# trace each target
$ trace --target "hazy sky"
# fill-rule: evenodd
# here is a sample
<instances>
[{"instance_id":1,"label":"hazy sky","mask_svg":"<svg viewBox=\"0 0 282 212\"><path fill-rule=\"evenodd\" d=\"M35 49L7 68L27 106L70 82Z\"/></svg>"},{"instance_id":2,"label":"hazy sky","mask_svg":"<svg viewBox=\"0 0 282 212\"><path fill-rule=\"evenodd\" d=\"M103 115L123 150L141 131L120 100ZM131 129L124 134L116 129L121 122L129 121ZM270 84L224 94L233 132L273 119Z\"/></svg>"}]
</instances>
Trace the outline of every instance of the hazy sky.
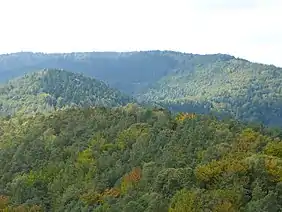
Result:
<instances>
[{"instance_id":1,"label":"hazy sky","mask_svg":"<svg viewBox=\"0 0 282 212\"><path fill-rule=\"evenodd\" d=\"M173 50L194 53L227 53L253 61L275 64L282 67L282 0L0 0L0 53L23 51L58 52L85 51L120 51L143 50Z\"/></svg>"}]
</instances>

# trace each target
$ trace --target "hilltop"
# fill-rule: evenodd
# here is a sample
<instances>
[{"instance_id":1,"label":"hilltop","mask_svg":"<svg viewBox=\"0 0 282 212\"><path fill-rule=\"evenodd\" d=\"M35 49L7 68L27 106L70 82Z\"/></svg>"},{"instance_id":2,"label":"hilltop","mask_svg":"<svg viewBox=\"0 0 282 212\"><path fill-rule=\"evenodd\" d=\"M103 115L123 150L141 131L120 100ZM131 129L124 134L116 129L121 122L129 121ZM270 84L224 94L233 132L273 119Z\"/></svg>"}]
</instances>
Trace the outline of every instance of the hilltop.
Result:
<instances>
[{"instance_id":1,"label":"hilltop","mask_svg":"<svg viewBox=\"0 0 282 212\"><path fill-rule=\"evenodd\" d=\"M95 79L78 74L62 70L52 69L47 69L28 74L22 77L16 78L1 86L0 87L0 111L2 114L27 113L45 112L67 107L80 107L103 106L113 107L114 106L121 106L133 101L133 99L123 94L117 90L109 87L104 83Z\"/></svg>"}]
</instances>

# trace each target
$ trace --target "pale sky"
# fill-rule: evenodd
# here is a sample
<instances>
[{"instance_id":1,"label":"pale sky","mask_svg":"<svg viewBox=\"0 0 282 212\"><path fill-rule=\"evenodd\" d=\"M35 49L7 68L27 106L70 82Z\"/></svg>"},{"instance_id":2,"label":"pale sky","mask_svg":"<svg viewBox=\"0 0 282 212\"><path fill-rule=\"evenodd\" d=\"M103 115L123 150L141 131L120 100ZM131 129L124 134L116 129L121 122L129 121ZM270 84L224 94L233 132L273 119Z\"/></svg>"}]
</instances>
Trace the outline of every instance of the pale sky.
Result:
<instances>
[{"instance_id":1,"label":"pale sky","mask_svg":"<svg viewBox=\"0 0 282 212\"><path fill-rule=\"evenodd\" d=\"M172 50L198 54L215 53L226 53L253 61L258 62L277 65L282 67L282 0L0 0L0 53L24 51L56 52L91 51L124 51L147 50Z\"/></svg>"}]
</instances>

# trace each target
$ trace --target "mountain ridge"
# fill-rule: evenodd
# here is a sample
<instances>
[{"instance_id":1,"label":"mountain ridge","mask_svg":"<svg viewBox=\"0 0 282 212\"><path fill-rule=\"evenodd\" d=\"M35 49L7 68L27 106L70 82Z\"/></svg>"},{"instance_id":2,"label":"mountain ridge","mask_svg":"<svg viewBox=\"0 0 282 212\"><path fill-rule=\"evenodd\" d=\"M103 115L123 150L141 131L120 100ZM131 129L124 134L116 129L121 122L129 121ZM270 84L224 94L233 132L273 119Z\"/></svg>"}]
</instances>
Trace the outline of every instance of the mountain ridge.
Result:
<instances>
[{"instance_id":1,"label":"mountain ridge","mask_svg":"<svg viewBox=\"0 0 282 212\"><path fill-rule=\"evenodd\" d=\"M55 54L26 53L9 55L4 58L0 56L0 75L2 79L20 75L24 72L28 72L42 68L58 68L82 74L103 81L111 87L117 89L126 94L135 98L140 102L160 104L174 111L227 114L242 120L247 121L261 122L267 125L281 125L282 121L282 91L280 88L282 85L282 69L271 65L266 65L250 62L244 59L238 59L233 56L224 54L215 54L201 55L169 51L142 51L140 52L122 52L118 53L112 52L102 52Z\"/></svg>"}]
</instances>

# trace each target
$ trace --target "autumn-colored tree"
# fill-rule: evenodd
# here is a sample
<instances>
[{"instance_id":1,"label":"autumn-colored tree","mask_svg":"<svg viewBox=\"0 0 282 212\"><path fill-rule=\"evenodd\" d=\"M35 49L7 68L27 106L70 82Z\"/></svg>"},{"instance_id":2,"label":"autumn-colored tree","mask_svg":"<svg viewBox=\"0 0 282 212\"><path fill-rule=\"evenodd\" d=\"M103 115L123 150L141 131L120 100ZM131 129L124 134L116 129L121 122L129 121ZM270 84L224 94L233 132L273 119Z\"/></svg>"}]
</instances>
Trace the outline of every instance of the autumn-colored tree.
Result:
<instances>
[{"instance_id":1,"label":"autumn-colored tree","mask_svg":"<svg viewBox=\"0 0 282 212\"><path fill-rule=\"evenodd\" d=\"M129 173L124 176L121 184L121 191L122 193L126 193L128 189L132 187L138 183L141 179L141 175L142 171L140 167L136 167L132 169Z\"/></svg>"},{"instance_id":2,"label":"autumn-colored tree","mask_svg":"<svg viewBox=\"0 0 282 212\"><path fill-rule=\"evenodd\" d=\"M6 196L2 195L0 195L0 210L2 210L6 208L8 204L9 200L10 199Z\"/></svg>"},{"instance_id":3,"label":"autumn-colored tree","mask_svg":"<svg viewBox=\"0 0 282 212\"><path fill-rule=\"evenodd\" d=\"M197 116L196 115L195 113L184 113L183 112L179 113L176 117L176 120L180 121L184 121L186 119L193 119Z\"/></svg>"}]
</instances>

